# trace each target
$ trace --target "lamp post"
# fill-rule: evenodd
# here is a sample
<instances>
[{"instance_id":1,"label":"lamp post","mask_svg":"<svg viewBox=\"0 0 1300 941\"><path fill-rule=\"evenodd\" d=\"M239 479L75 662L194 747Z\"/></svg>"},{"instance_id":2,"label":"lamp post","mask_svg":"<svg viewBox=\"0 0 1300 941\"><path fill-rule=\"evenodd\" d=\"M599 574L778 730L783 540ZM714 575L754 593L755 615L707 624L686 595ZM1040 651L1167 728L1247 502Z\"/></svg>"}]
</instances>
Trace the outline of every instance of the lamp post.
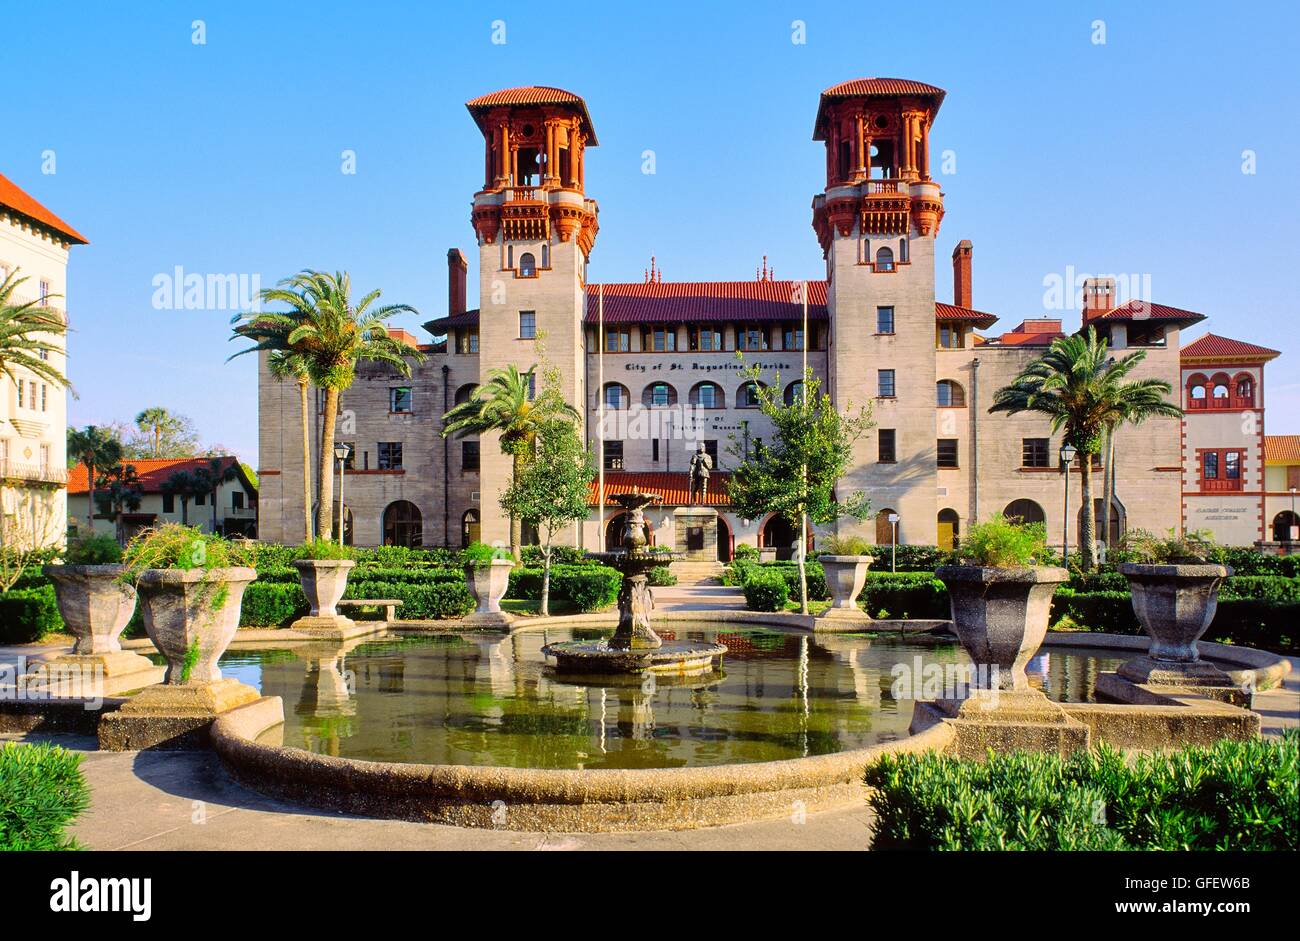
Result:
<instances>
[{"instance_id":1,"label":"lamp post","mask_svg":"<svg viewBox=\"0 0 1300 941\"><path fill-rule=\"evenodd\" d=\"M339 443L334 446L334 455L338 463L339 491L339 521L338 540L340 545L344 545L344 469L346 461L352 453L352 447L345 443Z\"/></svg>"},{"instance_id":2,"label":"lamp post","mask_svg":"<svg viewBox=\"0 0 1300 941\"><path fill-rule=\"evenodd\" d=\"M1064 564L1068 569L1069 551L1068 527L1069 521L1069 483L1070 467L1077 453L1077 449L1066 442L1060 447L1059 455L1065 474L1065 486L1063 516L1063 532Z\"/></svg>"},{"instance_id":3,"label":"lamp post","mask_svg":"<svg viewBox=\"0 0 1300 941\"><path fill-rule=\"evenodd\" d=\"M888 515L888 520L891 525L892 536L891 543L891 572L896 572L896 549L898 538L898 525L900 521L900 515L896 513L892 513Z\"/></svg>"}]
</instances>

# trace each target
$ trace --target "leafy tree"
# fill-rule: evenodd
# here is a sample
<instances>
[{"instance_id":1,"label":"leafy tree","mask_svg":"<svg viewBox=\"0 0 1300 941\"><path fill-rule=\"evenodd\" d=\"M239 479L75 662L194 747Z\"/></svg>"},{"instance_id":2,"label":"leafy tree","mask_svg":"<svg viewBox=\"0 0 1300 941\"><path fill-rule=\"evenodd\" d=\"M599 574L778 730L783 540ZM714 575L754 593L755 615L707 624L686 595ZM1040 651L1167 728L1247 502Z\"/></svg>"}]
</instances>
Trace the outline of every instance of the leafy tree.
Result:
<instances>
[{"instance_id":1,"label":"leafy tree","mask_svg":"<svg viewBox=\"0 0 1300 941\"><path fill-rule=\"evenodd\" d=\"M86 466L89 490L87 519L88 525L87 535L94 536L94 516L96 505L95 493L97 469L115 466L124 458L122 442L111 429L99 426L90 425L79 431L69 427L67 434L67 453L70 461Z\"/></svg>"},{"instance_id":2,"label":"leafy tree","mask_svg":"<svg viewBox=\"0 0 1300 941\"><path fill-rule=\"evenodd\" d=\"M32 374L60 387L72 388L70 382L50 361L49 354L62 354L62 348L54 340L66 334L66 325L58 312L46 306L46 302L60 295L48 295L44 302L38 298L28 301L19 301L16 296L17 288L30 279L18 276L17 269L0 282L0 376L5 376L16 383L23 377L18 370Z\"/></svg>"},{"instance_id":3,"label":"leafy tree","mask_svg":"<svg viewBox=\"0 0 1300 941\"><path fill-rule=\"evenodd\" d=\"M538 428L536 453L523 467L500 499L501 506L511 517L535 526L542 539L543 579L539 614L549 615L549 588L555 534L566 525L586 518L588 513L587 499L589 486L596 474L592 456L579 437L573 422L561 419L551 419Z\"/></svg>"},{"instance_id":4,"label":"leafy tree","mask_svg":"<svg viewBox=\"0 0 1300 941\"><path fill-rule=\"evenodd\" d=\"M121 517L125 512L138 510L141 504L143 493L143 487L134 465L127 463L120 463L102 471L96 483L98 491L94 497L101 515L113 518L116 538L121 542L125 541Z\"/></svg>"},{"instance_id":5,"label":"leafy tree","mask_svg":"<svg viewBox=\"0 0 1300 941\"><path fill-rule=\"evenodd\" d=\"M161 488L163 493L179 498L181 502L182 518L182 525L188 525L188 509L190 501L198 493L202 492L200 482L188 471L180 470L172 473L163 481Z\"/></svg>"},{"instance_id":6,"label":"leafy tree","mask_svg":"<svg viewBox=\"0 0 1300 941\"><path fill-rule=\"evenodd\" d=\"M268 355L267 364L271 376L278 381L293 379L298 388L300 400L303 486L304 543L313 542L311 505L312 484L310 430L310 403L309 399L310 365L304 356L285 350L274 350Z\"/></svg>"},{"instance_id":7,"label":"leafy tree","mask_svg":"<svg viewBox=\"0 0 1300 941\"><path fill-rule=\"evenodd\" d=\"M822 527L845 515L861 520L869 514L870 502L862 492L846 493L842 500L836 494L836 484L852 464L854 445L873 424L870 409L848 407L842 415L810 369L805 372L800 394L785 404L779 374L770 386L760 382L760 369L756 366L744 370L745 379L752 382L760 411L773 425L773 437L755 453L748 453L732 434L729 450L738 462L728 489L731 504L741 516L755 520L773 512L788 521L799 535L796 557L800 573L801 612L808 614L806 571L807 523Z\"/></svg>"},{"instance_id":8,"label":"leafy tree","mask_svg":"<svg viewBox=\"0 0 1300 941\"><path fill-rule=\"evenodd\" d=\"M500 450L512 459L512 484L519 479L525 467L536 451L536 441L542 427L554 420L577 421L580 413L564 399L558 381L545 381L540 393L533 395L537 364L523 372L511 365L489 371L486 379L465 402L455 406L443 416L444 427L441 435L460 437L498 432ZM521 519L512 513L510 535L512 555L517 563L520 559Z\"/></svg>"},{"instance_id":9,"label":"leafy tree","mask_svg":"<svg viewBox=\"0 0 1300 941\"><path fill-rule=\"evenodd\" d=\"M370 307L382 294L377 288L354 303L348 274L305 270L261 292L261 301L288 305L287 312L251 312L235 329L235 336L253 339L254 345L233 355L254 352L289 352L304 358L311 382L325 391L323 428L317 468L320 496L317 508L317 534L323 537L332 533L333 478L331 473L332 449L341 394L353 384L360 361L384 363L406 378L411 373L411 361L423 361L420 350L391 336L385 320L399 313L417 313L411 305L401 304Z\"/></svg>"},{"instance_id":10,"label":"leafy tree","mask_svg":"<svg viewBox=\"0 0 1300 941\"><path fill-rule=\"evenodd\" d=\"M1027 365L1011 384L996 391L990 413L1032 412L1049 416L1053 433L1063 432L1063 440L1078 450L1083 506L1083 528L1080 551L1084 571L1094 567L1095 526L1090 459L1101 451L1103 434L1127 423L1137 424L1151 417L1181 417L1182 409L1167 399L1172 393L1171 383L1153 378L1124 381L1147 354L1139 349L1117 360L1109 355L1108 344L1091 325L1086 333L1055 339L1043 356Z\"/></svg>"}]
</instances>

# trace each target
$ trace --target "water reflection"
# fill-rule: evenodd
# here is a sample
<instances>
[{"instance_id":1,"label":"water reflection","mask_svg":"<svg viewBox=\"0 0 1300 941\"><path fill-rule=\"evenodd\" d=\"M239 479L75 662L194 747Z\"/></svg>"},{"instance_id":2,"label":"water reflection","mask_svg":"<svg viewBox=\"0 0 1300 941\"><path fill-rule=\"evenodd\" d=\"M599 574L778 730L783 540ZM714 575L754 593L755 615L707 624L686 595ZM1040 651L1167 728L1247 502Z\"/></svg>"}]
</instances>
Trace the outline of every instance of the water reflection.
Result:
<instances>
[{"instance_id":1,"label":"water reflection","mask_svg":"<svg viewBox=\"0 0 1300 941\"><path fill-rule=\"evenodd\" d=\"M231 654L222 660L222 670L236 666L245 681L285 700L286 724L275 732L287 744L350 758L445 764L559 768L666 768L764 761L824 754L901 738L907 734L914 702L893 696L894 667L920 657L926 663L965 663L965 655L952 640L853 635L808 636L762 630L702 630L665 631L665 638L717 642L729 646L720 672L675 683L669 678L574 682L554 675L540 651L546 643L575 639L576 631L553 630L513 634L406 637L340 645ZM1115 668L1120 659L1100 661L1084 652L1051 652L1035 659L1028 672L1054 700L1089 700L1098 671Z\"/></svg>"}]
</instances>

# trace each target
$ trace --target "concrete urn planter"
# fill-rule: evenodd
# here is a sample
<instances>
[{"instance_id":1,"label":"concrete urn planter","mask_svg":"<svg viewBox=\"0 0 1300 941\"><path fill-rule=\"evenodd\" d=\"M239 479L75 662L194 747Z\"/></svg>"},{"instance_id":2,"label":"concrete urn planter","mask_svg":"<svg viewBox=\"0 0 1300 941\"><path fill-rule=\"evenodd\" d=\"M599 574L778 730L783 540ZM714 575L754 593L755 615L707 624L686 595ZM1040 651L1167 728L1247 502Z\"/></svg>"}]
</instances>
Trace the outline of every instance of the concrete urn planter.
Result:
<instances>
[{"instance_id":1,"label":"concrete urn planter","mask_svg":"<svg viewBox=\"0 0 1300 941\"><path fill-rule=\"evenodd\" d=\"M1188 664L1199 662L1198 641L1212 622L1216 612L1218 592L1223 579L1234 573L1230 567L1217 564L1127 564L1119 564L1118 569L1129 581L1133 610L1150 639L1149 657L1155 661Z\"/></svg>"},{"instance_id":2,"label":"concrete urn planter","mask_svg":"<svg viewBox=\"0 0 1300 941\"><path fill-rule=\"evenodd\" d=\"M338 616L337 605L346 590L350 570L357 564L352 560L320 560L300 559L293 562L294 567L298 569L301 588L310 606L309 618L332 618Z\"/></svg>"},{"instance_id":3,"label":"concrete urn planter","mask_svg":"<svg viewBox=\"0 0 1300 941\"><path fill-rule=\"evenodd\" d=\"M149 569L140 574L138 588L144 624L148 636L167 661L165 684L169 686L211 684L223 679L216 662L229 645L238 629L243 594L247 586L256 579L255 569L245 567L230 567L207 570ZM196 657L186 677L184 664L192 649Z\"/></svg>"},{"instance_id":4,"label":"concrete urn planter","mask_svg":"<svg viewBox=\"0 0 1300 941\"><path fill-rule=\"evenodd\" d=\"M831 608L857 611L858 598L864 586L868 568L873 560L873 556L861 555L822 555L817 558L824 570L826 583L831 596Z\"/></svg>"},{"instance_id":5,"label":"concrete urn planter","mask_svg":"<svg viewBox=\"0 0 1300 941\"><path fill-rule=\"evenodd\" d=\"M117 580L126 569L123 564L99 564L95 565L45 565L42 571L53 583L60 614L68 630L76 639L73 654L79 657L121 652L120 636L133 615L136 603L136 589Z\"/></svg>"},{"instance_id":6,"label":"concrete urn planter","mask_svg":"<svg viewBox=\"0 0 1300 941\"><path fill-rule=\"evenodd\" d=\"M987 677L987 688L1022 691L1030 690L1025 668L1044 640L1048 625L1052 597L1058 585L1068 580L1068 571L1058 567L1024 568L1000 568L973 566L942 566L935 573L949 590L954 628L962 645L977 667L996 667L996 677ZM976 684L985 685L984 670L976 670Z\"/></svg>"},{"instance_id":7,"label":"concrete urn planter","mask_svg":"<svg viewBox=\"0 0 1300 941\"><path fill-rule=\"evenodd\" d=\"M465 566L466 575L468 586L478 604L473 615L501 614L500 602L507 590L509 582L509 575L514 566L511 559L496 559L488 563L470 564Z\"/></svg>"}]
</instances>

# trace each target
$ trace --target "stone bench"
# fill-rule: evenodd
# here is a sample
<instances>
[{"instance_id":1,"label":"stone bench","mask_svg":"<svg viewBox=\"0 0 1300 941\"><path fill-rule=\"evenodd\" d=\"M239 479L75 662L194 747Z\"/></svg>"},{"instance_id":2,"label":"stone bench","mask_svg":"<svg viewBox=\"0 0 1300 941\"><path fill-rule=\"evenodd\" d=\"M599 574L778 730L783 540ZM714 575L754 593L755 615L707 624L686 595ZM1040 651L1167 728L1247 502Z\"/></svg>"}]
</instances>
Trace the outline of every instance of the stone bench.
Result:
<instances>
[{"instance_id":1,"label":"stone bench","mask_svg":"<svg viewBox=\"0 0 1300 941\"><path fill-rule=\"evenodd\" d=\"M385 613L384 618L384 623L391 623L395 618L397 608L402 606L404 602L397 599L344 599L337 602L338 607L360 608L367 607L382 607Z\"/></svg>"}]
</instances>

